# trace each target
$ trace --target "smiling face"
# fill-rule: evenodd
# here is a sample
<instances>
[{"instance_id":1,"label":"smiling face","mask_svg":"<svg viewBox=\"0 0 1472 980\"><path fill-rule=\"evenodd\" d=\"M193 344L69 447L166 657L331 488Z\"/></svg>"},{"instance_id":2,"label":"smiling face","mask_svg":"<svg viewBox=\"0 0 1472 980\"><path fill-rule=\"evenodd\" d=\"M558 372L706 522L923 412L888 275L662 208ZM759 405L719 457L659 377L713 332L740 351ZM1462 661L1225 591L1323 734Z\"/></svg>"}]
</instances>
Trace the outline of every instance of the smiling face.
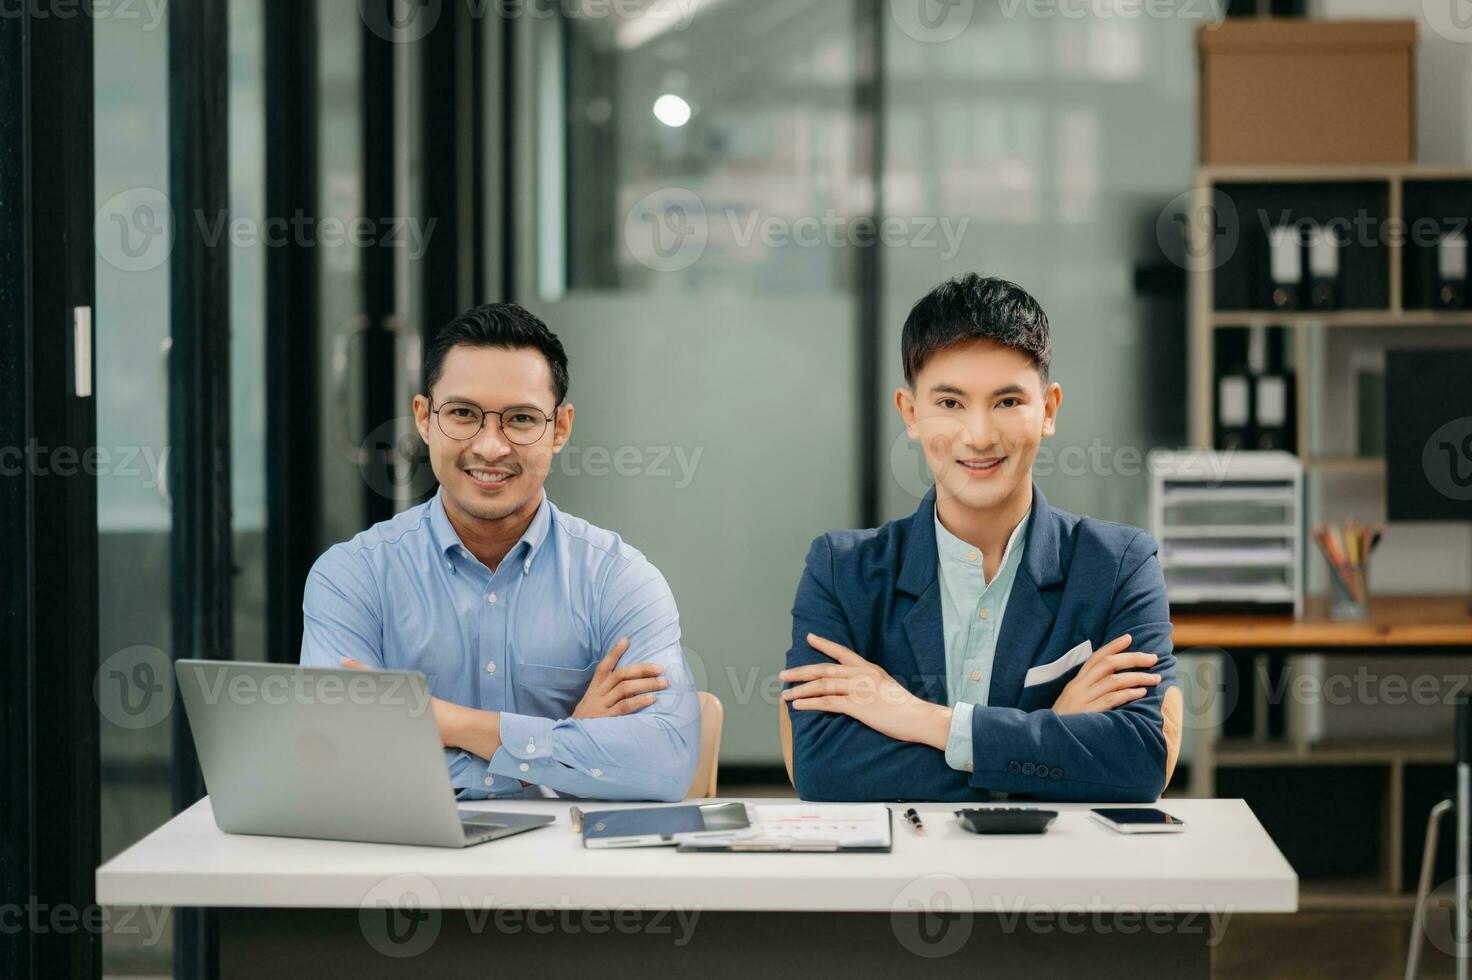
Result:
<instances>
[{"instance_id":1,"label":"smiling face","mask_svg":"<svg viewBox=\"0 0 1472 980\"><path fill-rule=\"evenodd\" d=\"M1044 382L1031 356L991 340L980 339L959 343L932 353L915 376L914 388L898 388L894 397L910 438L918 441L935 478L938 499L950 499L975 510L997 509L1027 491L1041 439L1053 433L1062 391L1058 384Z\"/></svg>"},{"instance_id":2,"label":"smiling face","mask_svg":"<svg viewBox=\"0 0 1472 980\"><path fill-rule=\"evenodd\" d=\"M462 520L498 521L535 509L554 456L560 451L571 433L573 410L571 404L556 405L551 369L546 357L536 349L456 345L446 355L429 397L415 396L414 407L418 431L427 444L432 468L441 486L446 510ZM474 429L474 410L505 412L505 428L514 438L508 438L494 415L486 414L484 426L467 440L452 439L445 430Z\"/></svg>"}]
</instances>

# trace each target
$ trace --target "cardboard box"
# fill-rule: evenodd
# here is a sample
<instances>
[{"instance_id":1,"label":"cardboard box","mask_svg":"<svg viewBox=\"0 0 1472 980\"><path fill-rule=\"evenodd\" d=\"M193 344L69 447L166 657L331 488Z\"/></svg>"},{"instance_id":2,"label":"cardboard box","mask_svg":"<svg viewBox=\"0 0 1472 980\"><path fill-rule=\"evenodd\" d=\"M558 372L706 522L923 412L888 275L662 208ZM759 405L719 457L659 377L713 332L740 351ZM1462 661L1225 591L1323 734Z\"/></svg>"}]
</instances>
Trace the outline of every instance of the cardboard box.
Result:
<instances>
[{"instance_id":1,"label":"cardboard box","mask_svg":"<svg viewBox=\"0 0 1472 980\"><path fill-rule=\"evenodd\" d=\"M1364 163L1411 162L1414 158L1414 86L1415 22L1410 20L1334 21L1265 18L1228 20L1199 32L1201 133L1200 159L1203 164Z\"/></svg>"}]
</instances>

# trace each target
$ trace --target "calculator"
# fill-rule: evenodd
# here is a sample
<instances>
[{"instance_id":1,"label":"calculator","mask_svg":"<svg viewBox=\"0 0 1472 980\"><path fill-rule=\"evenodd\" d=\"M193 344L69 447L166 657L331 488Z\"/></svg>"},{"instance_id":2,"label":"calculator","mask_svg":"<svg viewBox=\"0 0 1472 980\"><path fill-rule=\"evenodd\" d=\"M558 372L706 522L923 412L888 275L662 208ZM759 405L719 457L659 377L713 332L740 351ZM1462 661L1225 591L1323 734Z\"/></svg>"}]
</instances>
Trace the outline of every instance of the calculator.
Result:
<instances>
[{"instance_id":1,"label":"calculator","mask_svg":"<svg viewBox=\"0 0 1472 980\"><path fill-rule=\"evenodd\" d=\"M963 829L975 834L1042 834L1057 816L1057 811L1040 809L1033 807L987 807L983 808L968 808L955 811L957 821Z\"/></svg>"}]
</instances>

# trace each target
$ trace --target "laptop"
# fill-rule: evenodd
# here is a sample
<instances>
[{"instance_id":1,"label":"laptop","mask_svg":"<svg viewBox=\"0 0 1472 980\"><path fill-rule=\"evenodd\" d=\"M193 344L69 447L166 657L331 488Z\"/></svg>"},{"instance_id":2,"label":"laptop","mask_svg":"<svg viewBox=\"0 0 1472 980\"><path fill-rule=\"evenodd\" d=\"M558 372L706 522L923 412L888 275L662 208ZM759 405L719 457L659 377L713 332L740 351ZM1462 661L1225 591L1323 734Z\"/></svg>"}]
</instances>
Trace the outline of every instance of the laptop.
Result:
<instances>
[{"instance_id":1,"label":"laptop","mask_svg":"<svg viewBox=\"0 0 1472 980\"><path fill-rule=\"evenodd\" d=\"M292 665L179 659L175 671L218 827L229 833L452 847L463 847L509 836L554 822L552 815L488 812L457 808L424 675L417 672L306 668Z\"/></svg>"}]
</instances>

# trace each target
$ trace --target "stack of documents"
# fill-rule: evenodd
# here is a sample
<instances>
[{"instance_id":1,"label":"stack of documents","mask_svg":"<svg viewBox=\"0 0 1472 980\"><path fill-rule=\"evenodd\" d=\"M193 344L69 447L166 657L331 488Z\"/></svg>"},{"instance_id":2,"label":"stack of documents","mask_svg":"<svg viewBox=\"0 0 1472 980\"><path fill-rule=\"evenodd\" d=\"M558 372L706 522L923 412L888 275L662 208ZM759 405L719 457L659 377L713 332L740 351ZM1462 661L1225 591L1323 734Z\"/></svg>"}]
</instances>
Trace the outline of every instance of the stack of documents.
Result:
<instances>
[{"instance_id":1,"label":"stack of documents","mask_svg":"<svg viewBox=\"0 0 1472 980\"><path fill-rule=\"evenodd\" d=\"M574 808L574 828L581 831L585 848L609 848L675 845L681 850L722 851L797 851L890 850L892 842L890 809L882 804L841 804L837 805L710 803L702 804L583 812Z\"/></svg>"}]
</instances>

